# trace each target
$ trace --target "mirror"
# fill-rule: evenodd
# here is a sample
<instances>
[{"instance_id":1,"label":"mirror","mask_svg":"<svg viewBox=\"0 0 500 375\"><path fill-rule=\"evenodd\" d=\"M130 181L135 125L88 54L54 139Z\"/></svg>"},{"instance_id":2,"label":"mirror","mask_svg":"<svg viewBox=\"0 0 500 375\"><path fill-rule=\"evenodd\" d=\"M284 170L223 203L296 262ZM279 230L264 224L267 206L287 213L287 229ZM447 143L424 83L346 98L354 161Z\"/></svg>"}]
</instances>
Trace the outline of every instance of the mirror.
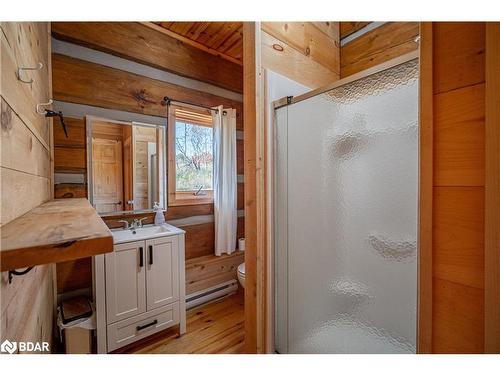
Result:
<instances>
[{"instance_id":1,"label":"mirror","mask_svg":"<svg viewBox=\"0 0 500 375\"><path fill-rule=\"evenodd\" d=\"M152 212L156 201L164 211L166 207L166 163L165 126L110 120L91 116L87 116L87 176L89 200L100 215L112 215L124 213Z\"/></svg>"}]
</instances>

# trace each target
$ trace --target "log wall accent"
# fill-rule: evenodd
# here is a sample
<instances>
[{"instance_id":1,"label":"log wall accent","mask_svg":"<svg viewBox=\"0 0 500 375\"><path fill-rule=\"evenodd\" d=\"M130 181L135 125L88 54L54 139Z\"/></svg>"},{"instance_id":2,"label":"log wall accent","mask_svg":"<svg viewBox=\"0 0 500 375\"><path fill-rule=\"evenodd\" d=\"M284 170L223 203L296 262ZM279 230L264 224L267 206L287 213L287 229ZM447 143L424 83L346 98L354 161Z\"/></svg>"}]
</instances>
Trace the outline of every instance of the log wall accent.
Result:
<instances>
[{"instance_id":1,"label":"log wall accent","mask_svg":"<svg viewBox=\"0 0 500 375\"><path fill-rule=\"evenodd\" d=\"M1 226L20 216L51 198L51 122L34 112L36 104L47 102L51 95L50 78L50 23L38 23L2 22L0 36L2 62L1 77L1 181ZM0 288L0 322L1 342L6 339L13 341L47 341L52 344L54 300L53 265L36 266L31 272L22 277L15 277L9 285L7 272L1 273ZM25 72L23 78L27 80L34 79L32 84L23 83L17 79L16 72L18 66L36 66L40 61L44 66L41 70Z\"/></svg>"},{"instance_id":2,"label":"log wall accent","mask_svg":"<svg viewBox=\"0 0 500 375\"><path fill-rule=\"evenodd\" d=\"M146 77L82 60L58 54L52 54L53 72L53 85L54 99L66 102L88 105L162 117L166 117L166 107L162 100L166 95L173 99L191 102L201 105L210 106L223 105L228 108L235 108L238 114L242 114L242 103L215 95ZM237 120L237 129L242 130L242 116L238 115Z\"/></svg>"},{"instance_id":3,"label":"log wall accent","mask_svg":"<svg viewBox=\"0 0 500 375\"><path fill-rule=\"evenodd\" d=\"M366 69L418 49L418 43L414 40L419 34L419 27L418 22L389 22L368 32L355 39L341 47L340 71L341 79Z\"/></svg>"},{"instance_id":4,"label":"log wall accent","mask_svg":"<svg viewBox=\"0 0 500 375\"><path fill-rule=\"evenodd\" d=\"M190 294L197 291L213 286L232 279L237 279L237 267L244 262L244 253L238 251L229 255L226 254L219 257L212 255L203 256L187 260L186 265L186 294Z\"/></svg>"},{"instance_id":5,"label":"log wall accent","mask_svg":"<svg viewBox=\"0 0 500 375\"><path fill-rule=\"evenodd\" d=\"M170 36L139 23L131 22L54 22L52 27L53 33L57 38L75 43L98 50L114 54L127 59L172 72L176 74L212 84L237 92L242 92L242 69L241 65L231 62L182 42Z\"/></svg>"}]
</instances>

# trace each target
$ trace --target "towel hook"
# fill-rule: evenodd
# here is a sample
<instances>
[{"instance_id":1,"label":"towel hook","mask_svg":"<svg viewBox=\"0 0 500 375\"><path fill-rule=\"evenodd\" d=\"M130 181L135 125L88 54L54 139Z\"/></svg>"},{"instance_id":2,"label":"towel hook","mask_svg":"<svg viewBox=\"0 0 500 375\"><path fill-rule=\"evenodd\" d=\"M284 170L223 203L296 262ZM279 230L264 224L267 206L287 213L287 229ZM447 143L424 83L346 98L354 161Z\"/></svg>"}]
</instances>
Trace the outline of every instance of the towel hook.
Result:
<instances>
[{"instance_id":1,"label":"towel hook","mask_svg":"<svg viewBox=\"0 0 500 375\"><path fill-rule=\"evenodd\" d=\"M46 114L46 110L44 109L41 110L40 107L44 107L49 106L53 104L53 100L52 99L48 99L50 100L46 103L40 103L36 105L36 112L41 115L45 115Z\"/></svg>"},{"instance_id":2,"label":"towel hook","mask_svg":"<svg viewBox=\"0 0 500 375\"><path fill-rule=\"evenodd\" d=\"M36 67L18 67L17 72L17 78L22 82L26 83L31 84L34 82L32 78L28 81L23 79L21 76L21 71L25 71L28 70L37 71L43 69L44 65L40 61Z\"/></svg>"}]
</instances>

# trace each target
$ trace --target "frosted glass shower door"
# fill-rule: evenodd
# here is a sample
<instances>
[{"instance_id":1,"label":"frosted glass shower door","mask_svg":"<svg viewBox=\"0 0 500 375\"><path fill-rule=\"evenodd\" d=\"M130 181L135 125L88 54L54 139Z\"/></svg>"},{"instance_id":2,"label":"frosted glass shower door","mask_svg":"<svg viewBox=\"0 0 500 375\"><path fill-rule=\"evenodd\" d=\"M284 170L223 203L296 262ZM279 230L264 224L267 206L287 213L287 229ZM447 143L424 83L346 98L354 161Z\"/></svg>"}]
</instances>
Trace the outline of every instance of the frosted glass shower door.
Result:
<instances>
[{"instance_id":1,"label":"frosted glass shower door","mask_svg":"<svg viewBox=\"0 0 500 375\"><path fill-rule=\"evenodd\" d=\"M417 265L418 129L418 60L406 63L302 101L277 109L275 115L275 219L276 329L275 333L276 351L283 353L415 353L416 347Z\"/></svg>"}]
</instances>

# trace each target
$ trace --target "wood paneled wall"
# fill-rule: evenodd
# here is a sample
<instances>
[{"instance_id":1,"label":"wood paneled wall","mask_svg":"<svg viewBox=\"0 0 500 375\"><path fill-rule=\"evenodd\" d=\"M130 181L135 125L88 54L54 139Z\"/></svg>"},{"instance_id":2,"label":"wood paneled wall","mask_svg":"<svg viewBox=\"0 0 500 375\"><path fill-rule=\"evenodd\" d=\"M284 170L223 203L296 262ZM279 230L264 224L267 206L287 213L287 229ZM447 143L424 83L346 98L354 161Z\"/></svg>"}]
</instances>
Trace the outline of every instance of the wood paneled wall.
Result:
<instances>
[{"instance_id":1,"label":"wood paneled wall","mask_svg":"<svg viewBox=\"0 0 500 375\"><path fill-rule=\"evenodd\" d=\"M432 23L433 87L433 209L432 250L432 353L484 353L484 267L485 127L485 23L441 23Z\"/></svg>"},{"instance_id":2,"label":"wood paneled wall","mask_svg":"<svg viewBox=\"0 0 500 375\"><path fill-rule=\"evenodd\" d=\"M341 79L366 69L418 49L418 44L415 40L419 33L419 27L418 22L389 22L362 35L346 44L341 47L340 56L340 71ZM343 37L359 29L359 23L354 22L352 27L343 26Z\"/></svg>"},{"instance_id":3,"label":"wood paneled wall","mask_svg":"<svg viewBox=\"0 0 500 375\"><path fill-rule=\"evenodd\" d=\"M59 54L52 54L54 99L61 101L149 115L166 117L166 108L162 97L167 96L173 98L207 106L223 105L229 108L235 108L237 112L237 130L243 130L242 103L230 99L91 62ZM92 24L55 23L53 35L83 45L114 53L131 60L149 64L162 69L171 70L162 64L144 60L144 45L137 49L131 49L122 45L122 40L113 35L113 40L104 40L95 32L98 28L106 35L114 34L117 28L127 35L143 35L149 56L152 50L157 51L159 55L165 52L158 38L169 38L168 36L135 23L104 23L96 29L91 28ZM54 121L54 168L57 173L77 172L86 173L85 119L65 117L69 137L66 139L58 120ZM186 231L186 260L201 258L214 255L214 221L204 220L201 224L177 225ZM91 263L89 258L73 262L60 263L57 267L58 293L62 293L77 289L91 288ZM184 219L195 216L206 215L213 215L213 204L187 206L169 207L166 216L167 220ZM87 185L75 184L56 184L55 189L55 197L87 197ZM243 174L243 140L237 140L237 174ZM229 63L239 68L225 71L226 77L230 77L234 82L242 81L240 65ZM117 221L125 216L105 217L105 221L111 228L122 226ZM242 182L238 186L238 210L243 208L244 186ZM244 236L244 218L238 218L238 237ZM199 67L207 63L195 53L191 58ZM213 64L209 67L216 78L219 65ZM197 282L196 287L203 289L203 282L195 275ZM142 215L148 217L145 223L153 222L154 214ZM183 46L174 47L182 49L174 52L174 56L181 53ZM197 76L192 71L190 76ZM233 278L237 275L234 269Z\"/></svg>"},{"instance_id":4,"label":"wood paneled wall","mask_svg":"<svg viewBox=\"0 0 500 375\"><path fill-rule=\"evenodd\" d=\"M51 198L51 122L44 117L36 113L35 108L37 103L46 103L51 96L50 77L50 23L33 23L1 22L1 29L1 110L1 226L9 222ZM1 336L0 341L7 339L14 341L47 341L52 344L53 313L54 309L53 282L53 265L45 265L36 267L25 276L17 277L9 285L7 272L1 273ZM21 82L16 75L18 67L27 67L36 66L40 61L44 67L38 71L22 71L23 79L28 80L33 79L33 83L29 84Z\"/></svg>"},{"instance_id":5,"label":"wood paneled wall","mask_svg":"<svg viewBox=\"0 0 500 375\"><path fill-rule=\"evenodd\" d=\"M261 26L262 30L261 36L262 50L262 66L313 89L329 84L339 79L340 72L339 22L263 22Z\"/></svg>"}]
</instances>

